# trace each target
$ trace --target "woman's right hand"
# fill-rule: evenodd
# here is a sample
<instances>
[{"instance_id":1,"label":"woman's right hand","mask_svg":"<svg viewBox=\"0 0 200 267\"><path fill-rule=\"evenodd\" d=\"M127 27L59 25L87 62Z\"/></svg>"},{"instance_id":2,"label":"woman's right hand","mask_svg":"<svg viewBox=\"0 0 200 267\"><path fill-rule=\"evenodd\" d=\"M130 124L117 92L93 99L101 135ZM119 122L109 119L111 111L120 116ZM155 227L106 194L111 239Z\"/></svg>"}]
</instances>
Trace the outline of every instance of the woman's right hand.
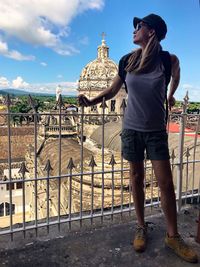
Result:
<instances>
[{"instance_id":1,"label":"woman's right hand","mask_svg":"<svg viewBox=\"0 0 200 267\"><path fill-rule=\"evenodd\" d=\"M84 95L82 94L78 96L78 102L80 106L85 106L86 107L91 105L91 101Z\"/></svg>"}]
</instances>

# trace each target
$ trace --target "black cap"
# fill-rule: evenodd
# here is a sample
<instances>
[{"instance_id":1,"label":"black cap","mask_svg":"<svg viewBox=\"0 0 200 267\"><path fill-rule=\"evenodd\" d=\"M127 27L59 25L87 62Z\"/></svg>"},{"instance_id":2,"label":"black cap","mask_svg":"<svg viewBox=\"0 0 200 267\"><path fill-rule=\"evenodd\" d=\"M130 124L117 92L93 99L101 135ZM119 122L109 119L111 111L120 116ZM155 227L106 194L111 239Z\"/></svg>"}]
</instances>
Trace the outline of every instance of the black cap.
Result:
<instances>
[{"instance_id":1,"label":"black cap","mask_svg":"<svg viewBox=\"0 0 200 267\"><path fill-rule=\"evenodd\" d=\"M133 22L134 27L136 28L137 24L142 21L143 22L150 26L150 27L154 29L158 39L160 41L165 38L165 36L167 32L167 26L164 20L159 16L155 14L148 14L150 15L146 16L143 18L134 17Z\"/></svg>"}]
</instances>

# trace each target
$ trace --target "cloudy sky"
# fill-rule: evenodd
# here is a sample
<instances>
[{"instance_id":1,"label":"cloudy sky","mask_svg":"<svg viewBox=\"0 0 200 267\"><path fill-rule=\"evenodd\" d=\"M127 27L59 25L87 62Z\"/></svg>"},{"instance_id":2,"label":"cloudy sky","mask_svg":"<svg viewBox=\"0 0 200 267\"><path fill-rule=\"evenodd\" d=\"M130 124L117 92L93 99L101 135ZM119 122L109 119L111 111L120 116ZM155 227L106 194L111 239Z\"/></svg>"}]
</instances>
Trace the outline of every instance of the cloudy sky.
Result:
<instances>
[{"instance_id":1,"label":"cloudy sky","mask_svg":"<svg viewBox=\"0 0 200 267\"><path fill-rule=\"evenodd\" d=\"M142 0L138 1L134 0L58 0L54 1L46 0L0 0L0 89L7 88L14 88L32 91L53 93L58 84L60 84L65 94L76 94L76 88L80 73L83 67L90 61L96 58L97 52L97 47L101 42L101 33L106 31L106 40L107 44L110 48L110 56L117 64L121 56L129 52L135 47L132 42L132 20L134 16L143 17L150 13L155 13L161 15L167 23L168 27L168 31L167 38L161 43L164 49L169 51L175 54L179 57L181 66L181 82L176 94L177 99L181 100L188 89L190 101L200 101L200 56L199 49L200 37L199 33L200 25L200 8L198 0Z\"/></svg>"}]
</instances>

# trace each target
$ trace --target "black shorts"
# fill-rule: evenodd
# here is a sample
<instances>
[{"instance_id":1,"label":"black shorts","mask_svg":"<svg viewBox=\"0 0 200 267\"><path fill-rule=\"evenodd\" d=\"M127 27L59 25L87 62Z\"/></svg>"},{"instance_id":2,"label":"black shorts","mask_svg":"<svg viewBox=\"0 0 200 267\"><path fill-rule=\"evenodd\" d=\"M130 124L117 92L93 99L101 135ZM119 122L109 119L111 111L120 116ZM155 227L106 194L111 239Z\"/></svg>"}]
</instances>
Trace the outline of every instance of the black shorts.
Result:
<instances>
[{"instance_id":1,"label":"black shorts","mask_svg":"<svg viewBox=\"0 0 200 267\"><path fill-rule=\"evenodd\" d=\"M169 156L168 139L168 135L166 131L165 130L153 132L141 132L129 129L123 129L121 136L122 144L122 154L123 158L131 162L136 162L145 160L144 159L144 151L146 150L147 155L147 159L154 160L167 160L171 157Z\"/></svg>"}]
</instances>

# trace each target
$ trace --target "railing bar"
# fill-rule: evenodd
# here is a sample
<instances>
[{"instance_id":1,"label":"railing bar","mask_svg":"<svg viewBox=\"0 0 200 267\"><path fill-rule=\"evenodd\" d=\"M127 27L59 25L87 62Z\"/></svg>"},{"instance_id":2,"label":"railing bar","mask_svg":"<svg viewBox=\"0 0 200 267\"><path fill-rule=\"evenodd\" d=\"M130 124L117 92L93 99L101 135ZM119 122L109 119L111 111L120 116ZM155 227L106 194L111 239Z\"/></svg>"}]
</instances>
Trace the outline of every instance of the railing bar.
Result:
<instances>
[{"instance_id":1,"label":"railing bar","mask_svg":"<svg viewBox=\"0 0 200 267\"><path fill-rule=\"evenodd\" d=\"M47 190L46 196L47 200L46 198L47 204L47 231L49 234L49 216L50 218L49 214L50 210L49 203L50 199L48 198L50 197L49 190L50 185L48 184L50 183L49 178L49 170L48 172L46 184Z\"/></svg>"},{"instance_id":2,"label":"railing bar","mask_svg":"<svg viewBox=\"0 0 200 267\"><path fill-rule=\"evenodd\" d=\"M80 220L80 217L72 217L70 221L68 218L66 219L61 218L60 223L64 223L69 222L78 221ZM0 232L0 235L10 234L12 233L8 230L4 230ZM23 226L22 228L13 229L12 232L13 233L20 232L23 230ZM44 227L48 226L47 225L46 223L39 223L37 227L39 228ZM192 195L192 194L187 196L187 198L196 197L200 196L199 195L199 193L197 193ZM101 217L101 212L97 213L99 214L95 213L93 214L93 218ZM35 229L35 226L33 225L26 227L26 231L29 230ZM113 211L113 214L117 214L121 213L121 208L117 208L119 209ZM81 218L84 219L89 219L92 217L89 215L83 215ZM58 221L53 221L48 223L50 224L48 225L57 225L58 223ZM104 211L104 216L111 215L111 211ZM128 207L123 209L123 212L130 212L130 208ZM160 202L157 201L153 202L153 206L157 206L159 203ZM145 204L145 207L150 207L152 206L150 202L149 204ZM132 212L134 210L134 206L132 206L131 208ZM186 197L184 196L181 198L183 199Z\"/></svg>"},{"instance_id":3,"label":"railing bar","mask_svg":"<svg viewBox=\"0 0 200 267\"><path fill-rule=\"evenodd\" d=\"M101 212L102 216L101 220L103 221L104 207L104 141L105 125L105 96L102 101L102 195Z\"/></svg>"},{"instance_id":4,"label":"railing bar","mask_svg":"<svg viewBox=\"0 0 200 267\"><path fill-rule=\"evenodd\" d=\"M91 172L85 172L81 173L81 172L79 173L72 173L72 177L75 176L73 177L84 175L90 175L93 173ZM38 177L37 181L47 180L47 178L48 177ZM48 178L49 180L54 179L52 180L57 179L60 177L58 176L51 176ZM62 177L60 178L67 178L71 176L68 174L64 174L60 176ZM0 185L2 184L6 184L10 183L9 181L0 181ZM35 181L35 179L33 178L31 178L28 180L24 182L28 182ZM102 171L97 171L92 174L102 174ZM119 169L114 170L115 173L123 171L123 170ZM103 172L107 174L110 173L112 172L110 171L105 171ZM17 179L18 182L23 182L23 180L21 179ZM125 169L124 169L124 171L128 171L129 169L127 168ZM11 184L16 182L16 180L10 182L12 183Z\"/></svg>"},{"instance_id":5,"label":"railing bar","mask_svg":"<svg viewBox=\"0 0 200 267\"><path fill-rule=\"evenodd\" d=\"M154 179L153 174L153 167L151 170L151 205L153 202L153 177Z\"/></svg>"},{"instance_id":6,"label":"railing bar","mask_svg":"<svg viewBox=\"0 0 200 267\"><path fill-rule=\"evenodd\" d=\"M26 230L25 232L26 228L26 222L25 213L26 215L25 211L26 213L25 207L26 203L25 205L25 184L23 181L22 186L22 196L23 200L22 198L23 208L23 231L24 239L26 235ZM25 174L22 174L23 178L24 181L25 179Z\"/></svg>"},{"instance_id":7,"label":"railing bar","mask_svg":"<svg viewBox=\"0 0 200 267\"><path fill-rule=\"evenodd\" d=\"M123 192L123 188L124 178L123 180L124 176L124 171L123 166L124 168L124 163L122 155L121 155L120 159L121 169L121 211L123 208L124 197Z\"/></svg>"},{"instance_id":8,"label":"railing bar","mask_svg":"<svg viewBox=\"0 0 200 267\"><path fill-rule=\"evenodd\" d=\"M37 237L37 229L38 213L37 192L38 192L37 187L37 113L35 109L34 110L34 179L35 177L34 182L35 188L34 186L35 198L35 231Z\"/></svg>"},{"instance_id":9,"label":"railing bar","mask_svg":"<svg viewBox=\"0 0 200 267\"><path fill-rule=\"evenodd\" d=\"M114 169L114 163L112 166L112 201L111 210L112 214L111 217L113 221L113 217L114 205L114 171L113 173Z\"/></svg>"},{"instance_id":10,"label":"railing bar","mask_svg":"<svg viewBox=\"0 0 200 267\"><path fill-rule=\"evenodd\" d=\"M72 176L70 176L69 183L69 194L68 198L69 204L69 212L68 217L69 215L69 220L71 220L72 208ZM70 175L72 172L72 168L70 168ZM69 225L69 229L71 229L71 222Z\"/></svg>"},{"instance_id":11,"label":"railing bar","mask_svg":"<svg viewBox=\"0 0 200 267\"><path fill-rule=\"evenodd\" d=\"M200 116L199 116L197 125L196 126L195 136L194 141L193 156L193 160L194 162L195 161L196 155L197 141L198 133L200 125ZM195 172L195 163L193 162L193 166L192 179L192 189L194 189Z\"/></svg>"},{"instance_id":12,"label":"railing bar","mask_svg":"<svg viewBox=\"0 0 200 267\"><path fill-rule=\"evenodd\" d=\"M144 201L146 197L146 184L147 170L146 166L147 168L147 162L146 155L145 153L145 158L143 162L145 163L143 163L144 165L144 179L143 183L144 197Z\"/></svg>"},{"instance_id":13,"label":"railing bar","mask_svg":"<svg viewBox=\"0 0 200 267\"><path fill-rule=\"evenodd\" d=\"M186 186L185 193L186 197L185 200L187 199L188 189L188 179L189 175L188 177L189 171L189 165L187 162L186 166ZM188 162L189 157L187 154L187 160ZM185 202L186 205L186 201Z\"/></svg>"},{"instance_id":14,"label":"railing bar","mask_svg":"<svg viewBox=\"0 0 200 267\"><path fill-rule=\"evenodd\" d=\"M9 174L8 172L9 178L9 207L10 215L10 224L11 240L13 240L12 232L13 226L12 202L12 188L11 184L12 184L11 161L11 133L10 116L11 116L10 109L10 105L9 96L8 94L7 109L7 118L8 136L8 160Z\"/></svg>"},{"instance_id":15,"label":"railing bar","mask_svg":"<svg viewBox=\"0 0 200 267\"><path fill-rule=\"evenodd\" d=\"M177 204L178 211L180 211L182 203L181 202L182 183L183 177L183 159L184 141L185 130L186 118L186 113L183 113L181 117L180 115L180 122L179 120L180 128L179 136L178 153L178 162L177 177L177 195L178 199Z\"/></svg>"},{"instance_id":16,"label":"railing bar","mask_svg":"<svg viewBox=\"0 0 200 267\"><path fill-rule=\"evenodd\" d=\"M81 173L76 173L72 174L72 177L83 175L90 175L93 173L89 172L85 172ZM119 169L115 169L114 171L115 173L125 171L123 172L129 171L129 168L124 168L123 170ZM8 181L0 181L0 185L7 184L11 183L12 184L16 182L16 180L10 182ZM39 177L38 176L37 181L47 180L47 178L48 177ZM65 174L61 175L61 179L70 177L69 176L68 174ZM56 179L60 177L58 176L50 176L48 179L50 180L52 179ZM31 182L36 180L34 178L30 178L30 179L26 181L26 179L24 182ZM100 174L103 172L101 171L95 171L94 174ZM110 171L106 171L105 169L104 173L107 174L112 172ZM17 179L18 182L22 182L24 181L21 179ZM195 160L195 163L200 163L200 160ZM185 161L184 160L183 165L186 165L187 163L187 161ZM172 164L175 166L176 166L180 165L177 163ZM192 163L194 162L190 160L188 163ZM152 168L147 166L147 170L149 168Z\"/></svg>"},{"instance_id":17,"label":"railing bar","mask_svg":"<svg viewBox=\"0 0 200 267\"><path fill-rule=\"evenodd\" d=\"M81 170L80 177L80 218L82 218L83 204L83 169L84 171L83 165L83 161L84 157L83 152L83 143L84 127L84 108L82 105L81 110L81 138L80 142L81 140L80 153L80 162L81 160L80 167L80 172ZM80 226L82 226L82 220L80 220Z\"/></svg>"},{"instance_id":18,"label":"railing bar","mask_svg":"<svg viewBox=\"0 0 200 267\"><path fill-rule=\"evenodd\" d=\"M91 224L93 221L93 216L94 202L94 173L93 175L94 171L94 166L92 166L91 169L92 169L91 180L91 214L90 212L91 218Z\"/></svg>"},{"instance_id":19,"label":"railing bar","mask_svg":"<svg viewBox=\"0 0 200 267\"><path fill-rule=\"evenodd\" d=\"M62 98L60 97L58 105L59 105L59 138L58 151L59 155L58 156L58 231L60 231L60 216L61 212L60 211L61 207L60 203L61 197L61 166L62 150L62 142L61 138L62 134Z\"/></svg>"}]
</instances>

